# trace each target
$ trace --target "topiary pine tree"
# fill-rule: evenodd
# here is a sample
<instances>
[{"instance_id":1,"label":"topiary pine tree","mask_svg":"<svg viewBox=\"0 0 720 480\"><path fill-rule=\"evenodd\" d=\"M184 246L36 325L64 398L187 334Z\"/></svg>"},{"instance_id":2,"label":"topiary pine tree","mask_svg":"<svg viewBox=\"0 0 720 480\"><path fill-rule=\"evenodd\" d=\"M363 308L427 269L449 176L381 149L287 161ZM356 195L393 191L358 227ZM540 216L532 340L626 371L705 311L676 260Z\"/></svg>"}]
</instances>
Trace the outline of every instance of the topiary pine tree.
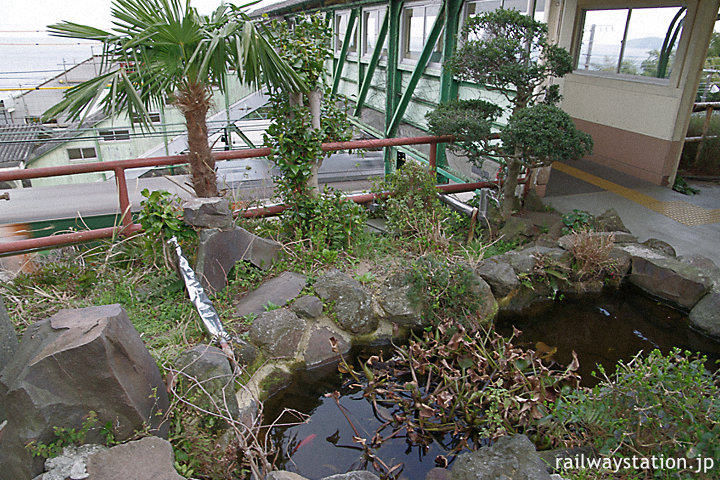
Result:
<instances>
[{"instance_id":1,"label":"topiary pine tree","mask_svg":"<svg viewBox=\"0 0 720 480\"><path fill-rule=\"evenodd\" d=\"M446 65L459 79L472 81L484 86L486 90L500 93L507 101L505 108L482 100L456 100L441 104L427 115L430 129L436 135L454 134L456 141L452 148L479 166L486 157L496 158L505 163L507 170L504 178L502 213L506 219L512 212L514 194L522 166L533 168L550 164L554 161L580 158L592 151L592 138L576 129L569 116L555 105L560 99L557 85L546 85L549 77L561 77L572 71L572 58L566 50L547 41L547 25L517 11L501 8L472 18L465 25L463 33L468 39ZM499 143L493 135L494 122L509 110L507 125L500 127Z\"/></svg>"}]
</instances>

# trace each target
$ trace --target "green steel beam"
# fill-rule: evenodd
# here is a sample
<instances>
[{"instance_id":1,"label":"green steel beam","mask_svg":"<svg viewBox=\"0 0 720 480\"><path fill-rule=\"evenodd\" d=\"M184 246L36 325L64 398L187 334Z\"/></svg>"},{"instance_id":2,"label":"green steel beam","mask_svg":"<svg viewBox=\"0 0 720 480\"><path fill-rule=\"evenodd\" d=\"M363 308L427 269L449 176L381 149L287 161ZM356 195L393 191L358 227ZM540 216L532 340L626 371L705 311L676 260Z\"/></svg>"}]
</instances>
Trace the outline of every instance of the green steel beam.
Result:
<instances>
[{"instance_id":1,"label":"green steel beam","mask_svg":"<svg viewBox=\"0 0 720 480\"><path fill-rule=\"evenodd\" d=\"M402 11L403 0L389 0L388 11L389 26L388 53L386 75L386 98L385 121L385 132L392 121L392 113L396 109L398 98L400 76L398 72L400 25L400 19ZM394 169L393 156L394 148L386 147L384 156L385 164L385 174L387 175L392 173Z\"/></svg>"},{"instance_id":2,"label":"green steel beam","mask_svg":"<svg viewBox=\"0 0 720 480\"><path fill-rule=\"evenodd\" d=\"M390 11L386 9L386 14L381 25L376 44L371 58L363 79L358 97L354 114L355 116L359 116L361 110L364 105L365 100L369 91L371 83L383 49L386 36L387 36Z\"/></svg>"},{"instance_id":3,"label":"green steel beam","mask_svg":"<svg viewBox=\"0 0 720 480\"><path fill-rule=\"evenodd\" d=\"M445 20L444 41L443 45L442 60L443 66L454 54L457 43L457 34L459 27L459 18L463 2L463 0L446 0L447 4L446 8L448 13ZM442 71L440 79L440 90L439 103L443 103L457 98L458 92L458 84L453 75L449 70L444 68ZM436 161L438 167L443 167L448 166L446 144L438 144Z\"/></svg>"},{"instance_id":4,"label":"green steel beam","mask_svg":"<svg viewBox=\"0 0 720 480\"><path fill-rule=\"evenodd\" d=\"M347 30L346 30L337 65L336 63L333 79L332 92L333 94L337 93L341 77L341 75L348 52L353 32L355 21L358 13L358 9L354 9L350 11L350 16L348 20Z\"/></svg>"},{"instance_id":5,"label":"green steel beam","mask_svg":"<svg viewBox=\"0 0 720 480\"><path fill-rule=\"evenodd\" d=\"M412 98L413 93L417 85L423 74L429 60L431 56L440 33L443 27L446 10L446 2L444 1L441 6L430 33L414 69L406 89L401 98L386 129L386 137L394 137L401 120Z\"/></svg>"}]
</instances>

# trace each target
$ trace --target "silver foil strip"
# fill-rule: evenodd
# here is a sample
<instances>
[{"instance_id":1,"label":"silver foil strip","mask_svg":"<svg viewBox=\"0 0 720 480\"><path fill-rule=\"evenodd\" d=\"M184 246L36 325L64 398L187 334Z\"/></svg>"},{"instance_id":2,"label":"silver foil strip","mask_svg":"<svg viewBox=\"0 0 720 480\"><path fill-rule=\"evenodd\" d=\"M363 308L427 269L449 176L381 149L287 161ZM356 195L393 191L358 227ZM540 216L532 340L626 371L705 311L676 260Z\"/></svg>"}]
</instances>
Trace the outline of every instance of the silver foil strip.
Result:
<instances>
[{"instance_id":1,"label":"silver foil strip","mask_svg":"<svg viewBox=\"0 0 720 480\"><path fill-rule=\"evenodd\" d=\"M231 341L231 336L226 332L212 303L205 293L203 288L197 279L194 271L185 257L179 244L176 237L172 237L167 243L174 246L178 259L178 265L189 295L190 300L195 306L206 328L213 340L221 344L228 343Z\"/></svg>"}]
</instances>

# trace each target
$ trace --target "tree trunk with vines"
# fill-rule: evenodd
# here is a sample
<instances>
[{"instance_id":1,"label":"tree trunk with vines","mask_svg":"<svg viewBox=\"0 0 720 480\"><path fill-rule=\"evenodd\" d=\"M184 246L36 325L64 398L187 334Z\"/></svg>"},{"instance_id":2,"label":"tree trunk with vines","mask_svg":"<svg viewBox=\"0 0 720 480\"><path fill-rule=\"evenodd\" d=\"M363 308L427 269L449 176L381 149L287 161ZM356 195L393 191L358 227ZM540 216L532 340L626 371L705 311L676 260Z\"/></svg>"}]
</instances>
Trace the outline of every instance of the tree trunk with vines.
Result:
<instances>
[{"instance_id":1,"label":"tree trunk with vines","mask_svg":"<svg viewBox=\"0 0 720 480\"><path fill-rule=\"evenodd\" d=\"M322 94L320 90L316 89L308 92L308 100L311 116L311 125L314 130L320 130L321 126L321 116ZM321 156L314 160L311 166L311 173L307 183L308 189L311 195L317 196L320 192L319 185L318 173L323 160L323 156Z\"/></svg>"}]
</instances>

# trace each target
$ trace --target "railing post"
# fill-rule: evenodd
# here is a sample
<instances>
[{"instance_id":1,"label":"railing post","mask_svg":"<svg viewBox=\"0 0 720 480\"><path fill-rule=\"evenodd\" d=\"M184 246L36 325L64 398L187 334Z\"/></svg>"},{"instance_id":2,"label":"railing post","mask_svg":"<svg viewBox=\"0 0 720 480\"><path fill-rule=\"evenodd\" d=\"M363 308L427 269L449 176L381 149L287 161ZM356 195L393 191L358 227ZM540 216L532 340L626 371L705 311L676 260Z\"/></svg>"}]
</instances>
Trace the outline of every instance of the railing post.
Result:
<instances>
[{"instance_id":1,"label":"railing post","mask_svg":"<svg viewBox=\"0 0 720 480\"><path fill-rule=\"evenodd\" d=\"M124 230L128 229L132 224L129 197L125 173L125 169L121 167L114 167L114 171L117 184L121 216L121 222Z\"/></svg>"},{"instance_id":2,"label":"railing post","mask_svg":"<svg viewBox=\"0 0 720 480\"><path fill-rule=\"evenodd\" d=\"M429 167L430 171L435 179L437 175L437 164L436 166L437 158L437 147L438 143L435 141L430 142L429 161Z\"/></svg>"}]
</instances>

